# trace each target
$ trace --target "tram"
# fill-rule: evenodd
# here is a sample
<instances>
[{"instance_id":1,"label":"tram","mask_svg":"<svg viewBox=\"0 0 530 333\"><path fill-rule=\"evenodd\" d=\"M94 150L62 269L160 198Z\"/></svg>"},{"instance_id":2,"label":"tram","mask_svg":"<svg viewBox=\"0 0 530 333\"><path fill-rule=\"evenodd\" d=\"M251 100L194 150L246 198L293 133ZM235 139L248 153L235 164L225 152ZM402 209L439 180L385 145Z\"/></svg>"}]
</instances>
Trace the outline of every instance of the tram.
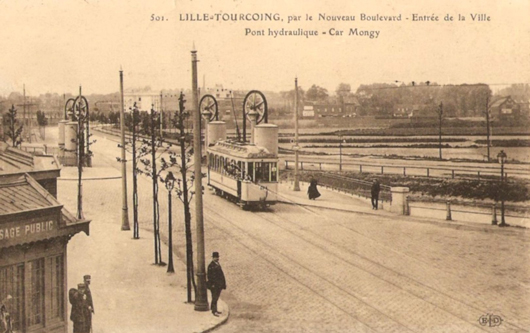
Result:
<instances>
[{"instance_id":1,"label":"tram","mask_svg":"<svg viewBox=\"0 0 530 333\"><path fill-rule=\"evenodd\" d=\"M207 134L205 138L207 145L207 160L208 170L207 174L208 184L218 195L238 204L241 208L246 209L254 206L262 208L275 204L278 199L278 181L279 177L278 156L278 126L271 124L256 124L260 114L254 112L254 116L251 120L251 137L250 142L243 140L230 140L226 138L226 124L222 121L215 120L207 123Z\"/></svg>"}]
</instances>

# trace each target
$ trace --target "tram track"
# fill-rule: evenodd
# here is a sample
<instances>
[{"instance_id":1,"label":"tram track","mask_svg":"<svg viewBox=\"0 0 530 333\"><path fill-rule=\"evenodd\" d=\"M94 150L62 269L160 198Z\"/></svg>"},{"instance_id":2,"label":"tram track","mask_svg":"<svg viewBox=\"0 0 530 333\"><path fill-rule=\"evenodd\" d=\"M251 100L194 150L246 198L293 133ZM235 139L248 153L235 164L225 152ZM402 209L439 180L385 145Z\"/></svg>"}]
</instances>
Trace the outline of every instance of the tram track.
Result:
<instances>
[{"instance_id":1,"label":"tram track","mask_svg":"<svg viewBox=\"0 0 530 333\"><path fill-rule=\"evenodd\" d=\"M461 301L441 291L427 285L410 277L404 275L367 257L343 247L338 247L334 244L320 236L313 233L311 237L303 236L289 228L285 225L293 225L300 226L298 221L291 220L282 216L282 221L278 221L270 218L270 213L250 213L271 224L282 229L289 233L293 237L299 238L301 241L306 242L338 260L342 261L347 265L363 271L374 278L382 281L390 286L448 314L458 321L460 320L470 325L478 331L486 331L486 329L478 326L478 319L480 314L487 313L478 308ZM263 240L254 236L220 214L216 211L208 209L208 213L216 216L217 220L221 219L248 237L266 246L275 250L277 254L286 257L290 262L301 266L305 269L312 275L316 275L328 284L355 298L396 323L399 327L414 331L404 323L400 322L384 313L384 311L365 301L360 296L350 292L340 285L324 276L318 274L318 271L303 265L283 252L279 251ZM375 265L385 271L376 273L362 265L356 264L350 261L344 262L344 258L337 253L345 252L357 256L371 265ZM466 313L470 313L470 308L474 314L470 317L464 317L459 314L458 308L464 308ZM412 291L401 286L401 284L408 285L412 284L415 288L421 290ZM510 327L516 330L524 331L523 329L511 323L506 323L506 327ZM441 306L438 304L447 302L452 303L458 303L450 308ZM384 277L384 274L391 274L396 281L392 281ZM311 291L326 299L325 295L313 290ZM310 238L316 236L320 239L320 243ZM268 260L268 262L278 268L274 261ZM287 274L301 283L300 280L286 272ZM232 233L225 228L224 232ZM306 227L305 232L310 232ZM285 224L286 220L289 224ZM333 252L330 248L334 248ZM372 238L371 241L375 242Z\"/></svg>"},{"instance_id":2,"label":"tram track","mask_svg":"<svg viewBox=\"0 0 530 333\"><path fill-rule=\"evenodd\" d=\"M389 272L382 272L379 275L368 270L361 265L348 261L348 264L354 266L387 283L429 303L438 308L451 314L457 318L467 322L472 321L476 321L478 317L465 318L458 314L458 311L450 311L449 309L439 306L436 302L426 300L426 296L402 287L401 285L409 286L415 284L415 288L420 287L428 290L433 293L437 293L450 301L456 302L466 307L474 310L478 314L483 314L488 311L474 306L454 297L443 291L439 290L411 277L399 272L372 259L358 252L351 251L348 247L332 244L331 248L338 248L335 252L328 249L331 242L325 239L320 235L305 227L303 231L328 243L323 245L303 237L302 238L313 245L328 253L336 256L336 252L340 253L346 252L356 256L370 264L375 265ZM334 222L334 224L367 239L377 245L400 255L422 263L426 262L410 256L404 253L395 250L341 223ZM260 216L262 218L284 229L297 237L302 237L292 230L288 230L283 222L287 221L295 225L301 226L299 222L282 217L282 221L274 221L268 217ZM389 279L384 277L387 273L394 275L394 277L402 280L401 283L394 282ZM516 330L523 331L528 331L508 321L504 323ZM489 331L479 326L474 326L484 331ZM312 210L301 206L300 208L311 211ZM317 213L320 216L327 220L327 217ZM447 300L440 300L437 302L442 303ZM267 213L257 213L261 215ZM339 259L345 260L343 257ZM455 275L450 273L444 272L445 273Z\"/></svg>"}]
</instances>

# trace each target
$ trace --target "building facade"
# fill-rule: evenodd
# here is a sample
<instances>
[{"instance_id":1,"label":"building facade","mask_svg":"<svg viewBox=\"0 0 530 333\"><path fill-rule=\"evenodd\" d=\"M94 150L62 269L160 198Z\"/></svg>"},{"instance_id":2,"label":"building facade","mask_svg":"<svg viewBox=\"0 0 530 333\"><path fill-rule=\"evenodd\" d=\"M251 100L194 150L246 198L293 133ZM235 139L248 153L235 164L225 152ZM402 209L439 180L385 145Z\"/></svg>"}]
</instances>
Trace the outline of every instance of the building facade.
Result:
<instances>
[{"instance_id":1,"label":"building facade","mask_svg":"<svg viewBox=\"0 0 530 333\"><path fill-rule=\"evenodd\" d=\"M57 201L57 178L60 172L56 164L48 168L49 157L36 162L25 158L24 152L17 154L11 151L6 155L5 151L0 156L0 305L6 306L13 332L20 333L68 332L67 304L67 244L71 237L80 232L85 232L88 236L90 221L76 218ZM38 182L33 176L40 178Z\"/></svg>"}]
</instances>

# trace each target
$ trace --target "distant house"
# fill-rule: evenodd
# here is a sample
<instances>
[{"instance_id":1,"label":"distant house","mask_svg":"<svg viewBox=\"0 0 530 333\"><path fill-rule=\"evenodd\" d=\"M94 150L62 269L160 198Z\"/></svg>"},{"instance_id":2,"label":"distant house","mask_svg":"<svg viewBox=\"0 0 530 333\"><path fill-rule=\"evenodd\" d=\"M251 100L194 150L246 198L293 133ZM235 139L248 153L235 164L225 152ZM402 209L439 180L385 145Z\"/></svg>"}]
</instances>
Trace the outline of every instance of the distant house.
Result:
<instances>
[{"instance_id":1,"label":"distant house","mask_svg":"<svg viewBox=\"0 0 530 333\"><path fill-rule=\"evenodd\" d=\"M356 117L358 113L360 107L360 103L356 97L346 97L337 102L325 103L311 102L307 102L304 106L304 110L306 110L306 106L312 106L313 114L315 118L330 117ZM307 115L311 114L310 112L306 112ZM309 109L306 111L310 111Z\"/></svg>"},{"instance_id":2,"label":"distant house","mask_svg":"<svg viewBox=\"0 0 530 333\"><path fill-rule=\"evenodd\" d=\"M431 118L436 116L436 112L433 109L433 105L423 104L397 104L394 108L393 117L398 118Z\"/></svg>"},{"instance_id":3,"label":"distant house","mask_svg":"<svg viewBox=\"0 0 530 333\"><path fill-rule=\"evenodd\" d=\"M521 114L521 106L514 101L509 95L505 97L501 97L494 100L492 102L490 105L490 112L493 118L503 119L512 118L518 118Z\"/></svg>"}]
</instances>

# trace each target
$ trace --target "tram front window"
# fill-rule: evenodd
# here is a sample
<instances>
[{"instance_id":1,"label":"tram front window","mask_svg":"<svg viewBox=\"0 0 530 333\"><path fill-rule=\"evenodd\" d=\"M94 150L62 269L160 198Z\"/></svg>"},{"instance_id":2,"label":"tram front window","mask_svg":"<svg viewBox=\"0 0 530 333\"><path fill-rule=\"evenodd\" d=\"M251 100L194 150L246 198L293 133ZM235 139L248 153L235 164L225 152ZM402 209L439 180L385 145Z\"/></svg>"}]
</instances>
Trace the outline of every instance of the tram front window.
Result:
<instances>
[{"instance_id":1,"label":"tram front window","mask_svg":"<svg viewBox=\"0 0 530 333\"><path fill-rule=\"evenodd\" d=\"M255 178L256 176L255 182L269 182L270 180L270 164L272 163L263 163L257 162L259 163L255 163Z\"/></svg>"}]
</instances>

